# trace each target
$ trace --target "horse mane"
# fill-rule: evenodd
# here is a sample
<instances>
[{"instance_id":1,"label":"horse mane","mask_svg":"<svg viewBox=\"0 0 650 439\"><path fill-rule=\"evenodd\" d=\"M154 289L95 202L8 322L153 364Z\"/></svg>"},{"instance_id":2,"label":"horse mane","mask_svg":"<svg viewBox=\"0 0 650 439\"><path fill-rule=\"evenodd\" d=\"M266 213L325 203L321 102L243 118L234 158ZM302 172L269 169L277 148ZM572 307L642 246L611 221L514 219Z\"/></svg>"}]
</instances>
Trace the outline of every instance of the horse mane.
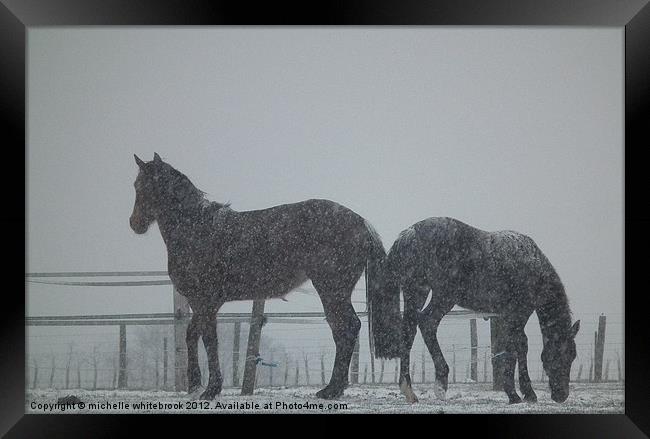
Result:
<instances>
[{"instance_id":1,"label":"horse mane","mask_svg":"<svg viewBox=\"0 0 650 439\"><path fill-rule=\"evenodd\" d=\"M415 230L413 226L412 226L400 232L393 246L399 253L403 253L409 244L416 239L416 235Z\"/></svg>"},{"instance_id":2,"label":"horse mane","mask_svg":"<svg viewBox=\"0 0 650 439\"><path fill-rule=\"evenodd\" d=\"M571 327L572 319L572 313L569 306L569 300L562 284L558 281L556 285L549 293L550 299L536 309L543 335L548 336L552 332L554 333L567 331Z\"/></svg>"},{"instance_id":3,"label":"horse mane","mask_svg":"<svg viewBox=\"0 0 650 439\"><path fill-rule=\"evenodd\" d=\"M214 208L218 209L230 207L230 202L225 203L221 203L207 199L207 193L197 188L186 175L176 169L167 163L170 183L170 185L173 185L175 194L179 199L188 200L196 203L204 209L210 209Z\"/></svg>"}]
</instances>

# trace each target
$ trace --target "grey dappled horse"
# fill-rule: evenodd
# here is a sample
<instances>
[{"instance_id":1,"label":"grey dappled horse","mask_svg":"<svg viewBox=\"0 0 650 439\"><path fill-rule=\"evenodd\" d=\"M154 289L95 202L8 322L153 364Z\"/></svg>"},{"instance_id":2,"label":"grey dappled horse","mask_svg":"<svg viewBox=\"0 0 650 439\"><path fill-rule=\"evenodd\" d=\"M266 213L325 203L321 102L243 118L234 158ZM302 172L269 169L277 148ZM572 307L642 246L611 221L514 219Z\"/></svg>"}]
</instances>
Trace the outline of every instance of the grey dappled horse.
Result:
<instances>
[{"instance_id":1,"label":"grey dappled horse","mask_svg":"<svg viewBox=\"0 0 650 439\"><path fill-rule=\"evenodd\" d=\"M386 258L384 289L398 300L390 302L390 306L399 309L399 293L401 288L404 298L404 313L401 331L404 343L401 358L400 387L410 402L418 401L412 390L409 372L409 356L418 325L434 362L436 378L435 392L442 399L447 388L449 368L444 358L437 340L437 328L442 318L456 305L479 312L500 314L505 332L504 373L504 389L511 403L522 402L514 386L514 368L518 361L520 389L526 401L533 402L537 400L527 369L528 341L523 328L533 312L537 312L543 339L542 363L548 376L552 399L557 402L565 401L569 393L569 378L571 365L576 356L575 336L579 329L579 320L572 325L570 309L562 282L551 264L531 238L513 231L486 232L451 218L429 218L415 224L402 232L391 248ZM429 293L431 298L425 306Z\"/></svg>"}]
</instances>

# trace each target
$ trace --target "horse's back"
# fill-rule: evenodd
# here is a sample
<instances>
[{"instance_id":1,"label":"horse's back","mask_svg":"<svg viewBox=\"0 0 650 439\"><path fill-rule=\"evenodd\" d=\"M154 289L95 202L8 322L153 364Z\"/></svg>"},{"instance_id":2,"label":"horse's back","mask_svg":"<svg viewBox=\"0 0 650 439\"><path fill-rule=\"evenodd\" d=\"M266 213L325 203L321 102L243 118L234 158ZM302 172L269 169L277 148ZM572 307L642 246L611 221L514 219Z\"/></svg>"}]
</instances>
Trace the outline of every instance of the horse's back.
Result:
<instances>
[{"instance_id":1,"label":"horse's back","mask_svg":"<svg viewBox=\"0 0 650 439\"><path fill-rule=\"evenodd\" d=\"M511 256L516 253L520 256L536 256L541 252L532 238L522 233L511 230L487 231L474 227L454 218L446 217L433 217L420 221L412 226L419 242L429 249L442 249L446 254L453 248L458 253L458 257L476 257L482 252L491 253L493 257Z\"/></svg>"},{"instance_id":2,"label":"horse's back","mask_svg":"<svg viewBox=\"0 0 650 439\"><path fill-rule=\"evenodd\" d=\"M508 230L491 232L476 228L453 218L445 217L431 217L416 223L399 236L407 242L401 243L401 255L407 255L406 249L410 251L409 257L403 258L401 270L403 277L415 273L422 277L420 283L426 282L442 300L452 300L460 306L483 311L491 311L506 306L508 302L515 301L529 302L534 301L537 290L545 280L557 278L552 267L534 241L526 235Z\"/></svg>"},{"instance_id":3,"label":"horse's back","mask_svg":"<svg viewBox=\"0 0 650 439\"><path fill-rule=\"evenodd\" d=\"M252 218L275 217L276 219L289 218L288 213L302 220L306 219L330 217L331 216L340 216L352 218L360 218L360 216L350 209L336 202L325 199L310 199L292 203L282 204L263 209L238 212L243 216Z\"/></svg>"},{"instance_id":4,"label":"horse's back","mask_svg":"<svg viewBox=\"0 0 650 439\"><path fill-rule=\"evenodd\" d=\"M294 203L280 205L265 209L226 213L216 227L220 229L218 246L222 250L215 254L217 259L224 267L223 271L229 279L244 279L244 287L255 289L267 285L278 285L274 290L288 290L300 283L307 277L313 279L315 273L339 273L343 266L362 266L366 258L370 239L365 220L350 209L335 202L321 199L313 199ZM250 276L251 272L256 273L254 282Z\"/></svg>"},{"instance_id":5,"label":"horse's back","mask_svg":"<svg viewBox=\"0 0 650 439\"><path fill-rule=\"evenodd\" d=\"M350 209L334 201L323 199L311 199L298 202L279 205L265 209L240 212L238 214L240 222L253 229L258 228L261 233L269 236L278 235L290 235L307 241L316 240L330 240L334 238L344 239L353 234L358 234L361 229L365 228L365 222L362 217Z\"/></svg>"},{"instance_id":6,"label":"horse's back","mask_svg":"<svg viewBox=\"0 0 650 439\"><path fill-rule=\"evenodd\" d=\"M473 231L471 227L453 218L447 217L432 217L419 221L401 232L388 253L386 261L386 269L401 278L402 282L409 280L417 284L422 284L426 282L427 273L433 270L441 272L454 271L461 260L465 258L465 252L461 243L470 241Z\"/></svg>"}]
</instances>

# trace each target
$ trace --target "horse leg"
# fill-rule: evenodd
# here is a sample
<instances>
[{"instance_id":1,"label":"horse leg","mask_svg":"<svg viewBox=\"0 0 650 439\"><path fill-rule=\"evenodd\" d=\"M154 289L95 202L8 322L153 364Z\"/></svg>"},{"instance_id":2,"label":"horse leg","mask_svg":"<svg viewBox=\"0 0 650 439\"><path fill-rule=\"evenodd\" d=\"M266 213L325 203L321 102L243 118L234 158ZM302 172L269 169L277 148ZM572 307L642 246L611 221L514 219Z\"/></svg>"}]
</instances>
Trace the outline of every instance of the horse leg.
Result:
<instances>
[{"instance_id":1,"label":"horse leg","mask_svg":"<svg viewBox=\"0 0 650 439\"><path fill-rule=\"evenodd\" d=\"M518 330L516 326L513 322L506 320L505 323L505 332L506 338L504 357L504 378L503 387L505 392L509 399L509 404L521 403L522 401L515 388L514 379L515 366L517 359L516 354L517 348Z\"/></svg>"},{"instance_id":2,"label":"horse leg","mask_svg":"<svg viewBox=\"0 0 650 439\"><path fill-rule=\"evenodd\" d=\"M520 331L517 346L517 357L519 376L519 383L520 389L524 397L524 401L529 402L537 402L537 397L533 389L527 368L527 362L528 342L527 337L522 327Z\"/></svg>"},{"instance_id":3,"label":"horse leg","mask_svg":"<svg viewBox=\"0 0 650 439\"><path fill-rule=\"evenodd\" d=\"M187 362L188 392L190 394L196 391L201 385L201 373L198 358L198 341L200 334L200 329L199 314L195 312L192 315L190 322L187 327L186 332Z\"/></svg>"},{"instance_id":4,"label":"horse leg","mask_svg":"<svg viewBox=\"0 0 650 439\"><path fill-rule=\"evenodd\" d=\"M221 393L223 381L220 370L218 354L218 341L216 323L216 313L208 313L202 320L202 338L207 355L208 361L209 377L206 389L202 394L200 399L205 400L212 400L217 395Z\"/></svg>"},{"instance_id":5,"label":"horse leg","mask_svg":"<svg viewBox=\"0 0 650 439\"><path fill-rule=\"evenodd\" d=\"M434 392L437 398L441 400L445 399L447 388L448 390L448 381L449 367L443 355L437 339L437 330L441 320L453 307L454 303L441 303L436 301L432 299L425 309L420 312L418 318L418 324L426 345L429 351L435 366L435 372L436 378L434 386Z\"/></svg>"},{"instance_id":6,"label":"horse leg","mask_svg":"<svg viewBox=\"0 0 650 439\"><path fill-rule=\"evenodd\" d=\"M348 376L351 358L356 340L361 327L361 323L348 297L346 301L340 302L331 299L323 300L326 319L330 326L333 336L336 348L336 352L333 371L329 384L324 388L317 392L316 396L319 398L330 399L341 397L348 384Z\"/></svg>"},{"instance_id":7,"label":"horse leg","mask_svg":"<svg viewBox=\"0 0 650 439\"><path fill-rule=\"evenodd\" d=\"M418 312L421 308L426 298L426 294L429 290L424 288L406 287L403 288L404 300L404 311L402 325L402 330L403 344L400 359L400 373L399 384L401 393L406 397L408 403L414 403L419 401L412 389L412 384L410 374L410 355L415 336L417 332Z\"/></svg>"}]
</instances>

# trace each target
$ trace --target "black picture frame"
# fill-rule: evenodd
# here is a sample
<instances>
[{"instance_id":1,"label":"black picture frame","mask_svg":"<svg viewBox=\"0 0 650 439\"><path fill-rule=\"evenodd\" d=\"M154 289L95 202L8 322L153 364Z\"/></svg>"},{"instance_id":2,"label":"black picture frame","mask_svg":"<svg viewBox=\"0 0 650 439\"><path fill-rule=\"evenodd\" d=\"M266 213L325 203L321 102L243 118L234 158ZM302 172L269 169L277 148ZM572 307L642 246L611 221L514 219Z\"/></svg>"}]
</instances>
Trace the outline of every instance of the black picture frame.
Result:
<instances>
[{"instance_id":1,"label":"black picture frame","mask_svg":"<svg viewBox=\"0 0 650 439\"><path fill-rule=\"evenodd\" d=\"M2 114L2 131L5 165L2 174L3 213L0 217L5 260L3 266L6 277L3 294L0 369L0 433L7 433L7 437L51 437L64 434L99 437L130 433L135 425L149 425L153 422L164 428L171 423L192 425L188 432L193 435L196 422L180 415L147 417L130 415L126 423L123 416L75 415L24 415L25 357L24 294L20 294L19 284L25 285L20 269L25 267L26 232L22 235L15 230L26 230L25 177L17 163L22 163L26 173L26 64L27 27L45 26L144 25L210 25L269 24L292 25L444 25L551 26L612 26L625 28L625 213L625 415L519 415L497 416L460 415L441 417L409 416L407 422L390 417L366 417L359 427L403 424L408 432L416 428L410 424L415 420L432 435L447 427L460 432L501 437L645 437L650 431L650 381L646 374L649 369L647 310L644 306L644 275L650 261L650 216L646 212L644 151L650 146L650 125L645 117L650 106L650 9L647 0L520 0L515 2L503 0L476 1L464 0L428 1L360 1L321 3L304 2L301 6L273 2L252 6L245 3L210 1L30 0L2 0L0 7L0 94ZM203 418L212 435L225 429L223 417L217 423L209 416ZM248 435L254 426L237 417L228 428L241 428L242 422ZM256 423L269 434L279 433L265 421ZM298 433L309 434L313 425L295 428ZM321 421L323 432L331 428ZM481 422L468 422L468 416ZM279 424L288 422L283 415Z\"/></svg>"}]
</instances>

